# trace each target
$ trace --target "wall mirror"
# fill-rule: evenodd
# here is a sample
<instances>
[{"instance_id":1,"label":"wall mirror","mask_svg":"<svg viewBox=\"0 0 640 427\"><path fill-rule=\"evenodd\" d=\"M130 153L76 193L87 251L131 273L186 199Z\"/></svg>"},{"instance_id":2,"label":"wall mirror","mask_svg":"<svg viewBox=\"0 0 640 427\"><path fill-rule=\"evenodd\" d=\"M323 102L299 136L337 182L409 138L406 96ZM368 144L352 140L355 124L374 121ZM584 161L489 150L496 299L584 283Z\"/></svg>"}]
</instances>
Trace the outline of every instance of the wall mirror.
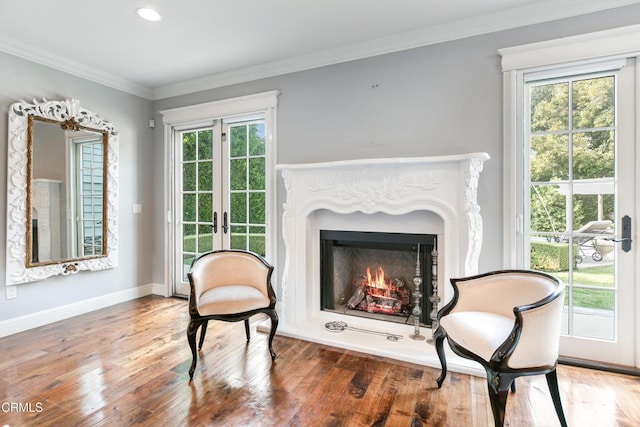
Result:
<instances>
[{"instance_id":1,"label":"wall mirror","mask_svg":"<svg viewBox=\"0 0 640 427\"><path fill-rule=\"evenodd\" d=\"M112 124L101 119L94 113L80 106L77 100L69 99L64 101L20 102L12 105L9 112L9 130L7 196L7 285L11 285L39 280L58 274L71 274L84 270L99 270L117 266L117 132Z\"/></svg>"}]
</instances>

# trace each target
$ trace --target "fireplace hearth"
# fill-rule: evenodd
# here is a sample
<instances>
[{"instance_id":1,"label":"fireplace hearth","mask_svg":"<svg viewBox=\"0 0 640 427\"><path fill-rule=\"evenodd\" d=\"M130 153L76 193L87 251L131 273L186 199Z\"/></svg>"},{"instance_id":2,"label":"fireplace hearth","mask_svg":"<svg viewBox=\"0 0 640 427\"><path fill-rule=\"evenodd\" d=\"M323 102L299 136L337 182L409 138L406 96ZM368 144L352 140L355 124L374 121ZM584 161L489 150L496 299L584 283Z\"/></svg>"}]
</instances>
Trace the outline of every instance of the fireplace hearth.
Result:
<instances>
[{"instance_id":1,"label":"fireplace hearth","mask_svg":"<svg viewBox=\"0 0 640 427\"><path fill-rule=\"evenodd\" d=\"M420 274L423 279L420 292L424 297L432 294L431 284L432 266L431 252L435 245L437 235L422 234L320 230L320 273L321 310L350 315L400 323L414 323L412 312L415 302L413 277L416 273L416 262L420 261ZM421 310L419 321L422 326L430 326L431 303L428 298L422 298L419 303Z\"/></svg>"}]
</instances>

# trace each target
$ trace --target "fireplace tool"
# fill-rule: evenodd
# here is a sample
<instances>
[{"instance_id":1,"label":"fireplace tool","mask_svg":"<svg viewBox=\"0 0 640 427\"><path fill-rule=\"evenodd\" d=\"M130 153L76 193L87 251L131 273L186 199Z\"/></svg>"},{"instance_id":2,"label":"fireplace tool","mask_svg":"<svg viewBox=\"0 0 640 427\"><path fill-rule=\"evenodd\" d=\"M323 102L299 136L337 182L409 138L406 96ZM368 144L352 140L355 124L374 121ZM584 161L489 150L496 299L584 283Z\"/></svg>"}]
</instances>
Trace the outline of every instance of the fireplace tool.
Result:
<instances>
[{"instance_id":1,"label":"fireplace tool","mask_svg":"<svg viewBox=\"0 0 640 427\"><path fill-rule=\"evenodd\" d=\"M422 280L421 273L420 250L420 245L418 242L417 249L417 254L415 275L413 278L413 282L415 286L415 291L413 292L414 300L414 306L412 310L412 314L414 317L414 333L408 336L414 340L424 340L425 336L421 335L420 330L419 321L420 323L420 316L422 312L420 305L420 300L422 296L421 290Z\"/></svg>"},{"instance_id":2,"label":"fireplace tool","mask_svg":"<svg viewBox=\"0 0 640 427\"><path fill-rule=\"evenodd\" d=\"M432 294L429 299L432 304L432 309L430 313L431 324L432 332L432 337L428 338L427 342L433 345L434 341L433 337L438 327L438 321L437 317L438 313L438 306L442 298L438 294L438 275L437 271L438 263L437 257L438 259L437 243L431 252L432 258Z\"/></svg>"},{"instance_id":3,"label":"fireplace tool","mask_svg":"<svg viewBox=\"0 0 640 427\"><path fill-rule=\"evenodd\" d=\"M387 340L392 341L397 341L403 337L400 335L392 334L384 332L377 331L360 328L352 327L348 326L347 322L339 321L333 321L325 324L326 329L332 332L341 332L345 330L350 330L378 335L385 336Z\"/></svg>"}]
</instances>

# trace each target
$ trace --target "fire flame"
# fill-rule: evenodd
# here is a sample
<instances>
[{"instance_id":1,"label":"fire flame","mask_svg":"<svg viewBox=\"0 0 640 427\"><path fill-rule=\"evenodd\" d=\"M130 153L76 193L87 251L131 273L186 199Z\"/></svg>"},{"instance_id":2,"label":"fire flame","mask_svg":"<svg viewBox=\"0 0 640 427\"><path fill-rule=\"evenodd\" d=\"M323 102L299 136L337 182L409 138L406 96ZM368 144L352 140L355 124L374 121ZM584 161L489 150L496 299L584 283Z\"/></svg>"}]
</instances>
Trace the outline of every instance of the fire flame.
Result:
<instances>
[{"instance_id":1,"label":"fire flame","mask_svg":"<svg viewBox=\"0 0 640 427\"><path fill-rule=\"evenodd\" d=\"M367 286L368 286L377 290L376 294L383 296L390 296L390 289L391 279L388 284L385 280L385 273L382 267L378 266L375 278L373 278L371 272L370 267L367 267L366 273L367 281Z\"/></svg>"}]
</instances>

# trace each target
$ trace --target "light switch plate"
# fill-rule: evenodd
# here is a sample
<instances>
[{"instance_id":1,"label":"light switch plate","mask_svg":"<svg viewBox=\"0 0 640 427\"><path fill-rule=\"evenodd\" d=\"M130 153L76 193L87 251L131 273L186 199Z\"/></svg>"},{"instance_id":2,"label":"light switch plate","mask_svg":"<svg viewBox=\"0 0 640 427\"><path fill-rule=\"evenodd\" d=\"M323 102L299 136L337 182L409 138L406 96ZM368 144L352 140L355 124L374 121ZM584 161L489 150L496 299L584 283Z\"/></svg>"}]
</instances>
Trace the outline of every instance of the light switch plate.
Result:
<instances>
[{"instance_id":1,"label":"light switch plate","mask_svg":"<svg viewBox=\"0 0 640 427\"><path fill-rule=\"evenodd\" d=\"M6 298L7 300L14 299L17 297L17 286L7 286L6 289Z\"/></svg>"}]
</instances>

